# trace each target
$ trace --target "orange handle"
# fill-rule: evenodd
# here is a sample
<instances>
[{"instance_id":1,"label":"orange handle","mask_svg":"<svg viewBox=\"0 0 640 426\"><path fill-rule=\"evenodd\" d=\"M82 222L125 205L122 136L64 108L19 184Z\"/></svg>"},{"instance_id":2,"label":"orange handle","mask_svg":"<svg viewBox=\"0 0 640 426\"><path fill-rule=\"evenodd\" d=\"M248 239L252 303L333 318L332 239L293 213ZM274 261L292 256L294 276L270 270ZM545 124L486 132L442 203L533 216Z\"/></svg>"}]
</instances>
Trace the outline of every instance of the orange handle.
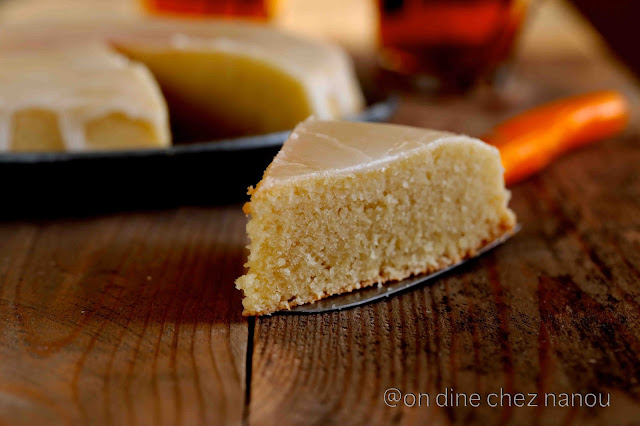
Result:
<instances>
[{"instance_id":1,"label":"orange handle","mask_svg":"<svg viewBox=\"0 0 640 426\"><path fill-rule=\"evenodd\" d=\"M541 170L557 157L568 150L615 135L625 128L629 118L629 110L628 103L622 95L613 91L602 91L567 98L541 106L509 119L496 127L482 139L499 148L505 172L505 180L507 185L515 183Z\"/></svg>"}]
</instances>

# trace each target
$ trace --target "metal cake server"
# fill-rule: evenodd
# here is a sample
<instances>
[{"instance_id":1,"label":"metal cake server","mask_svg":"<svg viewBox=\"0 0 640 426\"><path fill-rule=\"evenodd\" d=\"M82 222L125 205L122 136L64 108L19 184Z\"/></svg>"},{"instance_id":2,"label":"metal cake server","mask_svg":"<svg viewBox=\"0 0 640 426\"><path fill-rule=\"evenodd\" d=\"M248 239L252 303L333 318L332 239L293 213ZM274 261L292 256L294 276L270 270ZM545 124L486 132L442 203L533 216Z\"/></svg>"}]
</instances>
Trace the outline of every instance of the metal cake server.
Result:
<instances>
[{"instance_id":1,"label":"metal cake server","mask_svg":"<svg viewBox=\"0 0 640 426\"><path fill-rule=\"evenodd\" d=\"M297 306L288 311L281 311L277 314L307 314L328 312L346 309L369 303L392 295L406 290L419 285L423 285L441 275L452 270L469 261L476 258L502 244L518 232L522 228L518 223L513 230L505 234L482 248L473 256L430 274L413 277L400 281L378 286L375 285L341 295L336 295L313 303Z\"/></svg>"}]
</instances>

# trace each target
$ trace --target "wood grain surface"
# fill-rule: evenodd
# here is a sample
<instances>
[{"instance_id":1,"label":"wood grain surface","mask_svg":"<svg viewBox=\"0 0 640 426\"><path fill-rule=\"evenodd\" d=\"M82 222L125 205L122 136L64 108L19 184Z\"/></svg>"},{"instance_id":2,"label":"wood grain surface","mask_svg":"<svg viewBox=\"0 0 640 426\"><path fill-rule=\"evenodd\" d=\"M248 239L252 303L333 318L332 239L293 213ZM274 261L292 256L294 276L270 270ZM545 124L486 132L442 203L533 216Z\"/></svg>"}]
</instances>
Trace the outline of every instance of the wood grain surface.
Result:
<instances>
[{"instance_id":1,"label":"wood grain surface","mask_svg":"<svg viewBox=\"0 0 640 426\"><path fill-rule=\"evenodd\" d=\"M0 424L114 424L239 424L244 416L245 358L247 351L247 320L241 317L240 297L232 282L243 270L245 238L243 231L245 218L238 206L224 208L186 208L168 211L115 214L109 216L45 221L0 223Z\"/></svg>"},{"instance_id":2,"label":"wood grain surface","mask_svg":"<svg viewBox=\"0 0 640 426\"><path fill-rule=\"evenodd\" d=\"M535 104L564 95L603 88L622 89L633 104L634 119L627 134L568 154L541 174L512 188L512 205L524 229L507 244L427 286L360 308L319 315L277 315L249 320L241 316L240 296L232 281L243 272L246 220L239 206L195 207L50 219L0 221L0 425L93 424L97 425L288 424L407 424L640 425L640 128L637 120L640 103L639 87L607 56L528 49L515 63L512 75L498 91L479 90L469 97L436 99L405 92L393 121L480 135L502 119ZM539 393L536 407L497 406L437 407L436 394L452 389L458 393L498 394ZM603 408L544 406L544 394L599 393L609 396L610 406ZM386 406L382 396L389 387L406 393L430 393L430 406Z\"/></svg>"}]
</instances>

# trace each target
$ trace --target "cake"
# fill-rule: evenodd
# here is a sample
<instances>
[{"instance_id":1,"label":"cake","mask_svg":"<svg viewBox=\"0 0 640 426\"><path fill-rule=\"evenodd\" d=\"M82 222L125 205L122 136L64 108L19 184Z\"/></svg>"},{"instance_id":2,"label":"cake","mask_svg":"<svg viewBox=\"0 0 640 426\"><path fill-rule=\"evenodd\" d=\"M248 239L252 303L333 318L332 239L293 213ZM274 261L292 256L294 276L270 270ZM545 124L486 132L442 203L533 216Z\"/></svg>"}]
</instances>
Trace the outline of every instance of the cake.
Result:
<instances>
[{"instance_id":1,"label":"cake","mask_svg":"<svg viewBox=\"0 0 640 426\"><path fill-rule=\"evenodd\" d=\"M43 22L14 25L5 24L0 29L0 58L11 57L1 63L21 61L12 59L16 55L29 56L29 69L19 65L7 67L0 76L0 126L3 130L0 145L4 150L44 149L71 150L155 146L165 146L168 142L168 117L185 138L194 140L202 137L265 133L290 129L310 115L327 119L353 116L363 107L363 99L350 60L340 48L328 43L307 40L281 32L263 24L216 20L187 21L156 19L133 19L129 20L48 23ZM83 122L79 116L100 122L96 126L102 143L97 144L86 138L88 121ZM48 133L51 128L54 136L34 147L34 135ZM72 117L73 126L66 124L70 105L85 112ZM30 131L24 142L21 131L10 133L14 127L46 130ZM170 111L167 115L165 102L159 99L155 80L161 89ZM141 129L154 136L140 139L136 132ZM103 102L103 117L94 106ZM32 87L30 76L42 80ZM132 88L128 94L121 91L125 86ZM132 122L136 130L129 138ZM71 65L67 70L62 66L65 61Z\"/></svg>"},{"instance_id":2,"label":"cake","mask_svg":"<svg viewBox=\"0 0 640 426\"><path fill-rule=\"evenodd\" d=\"M11 50L0 53L0 151L48 151L127 148L131 146L142 147L162 147L170 144L170 133L165 102L158 86L148 70L99 44L90 43L80 46L55 47L44 49Z\"/></svg>"},{"instance_id":3,"label":"cake","mask_svg":"<svg viewBox=\"0 0 640 426\"><path fill-rule=\"evenodd\" d=\"M471 256L482 247L513 229L516 217L508 207L509 193L505 188L500 157L497 149L477 139L451 133L396 125L308 119L296 127L255 188L249 190L252 199L243 208L251 217L246 227L250 242L246 274L237 279L236 284L243 293L244 315L262 315L316 301L329 296L437 270Z\"/></svg>"}]
</instances>

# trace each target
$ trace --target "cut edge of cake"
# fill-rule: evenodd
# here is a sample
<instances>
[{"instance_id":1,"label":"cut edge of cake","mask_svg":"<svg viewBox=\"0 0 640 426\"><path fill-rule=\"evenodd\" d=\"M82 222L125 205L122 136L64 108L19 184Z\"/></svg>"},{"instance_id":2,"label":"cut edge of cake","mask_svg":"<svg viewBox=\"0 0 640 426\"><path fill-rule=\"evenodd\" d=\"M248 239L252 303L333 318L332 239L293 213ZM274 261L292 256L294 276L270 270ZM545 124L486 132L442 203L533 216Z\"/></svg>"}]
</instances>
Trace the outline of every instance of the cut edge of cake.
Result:
<instances>
[{"instance_id":1,"label":"cut edge of cake","mask_svg":"<svg viewBox=\"0 0 640 426\"><path fill-rule=\"evenodd\" d=\"M152 75L142 64L132 61L103 44L88 41L70 46L55 46L16 50L4 50L0 56L0 80L10 81L0 94L0 151L83 151L87 150L166 147L170 145L171 134L165 101L160 89Z\"/></svg>"}]
</instances>

